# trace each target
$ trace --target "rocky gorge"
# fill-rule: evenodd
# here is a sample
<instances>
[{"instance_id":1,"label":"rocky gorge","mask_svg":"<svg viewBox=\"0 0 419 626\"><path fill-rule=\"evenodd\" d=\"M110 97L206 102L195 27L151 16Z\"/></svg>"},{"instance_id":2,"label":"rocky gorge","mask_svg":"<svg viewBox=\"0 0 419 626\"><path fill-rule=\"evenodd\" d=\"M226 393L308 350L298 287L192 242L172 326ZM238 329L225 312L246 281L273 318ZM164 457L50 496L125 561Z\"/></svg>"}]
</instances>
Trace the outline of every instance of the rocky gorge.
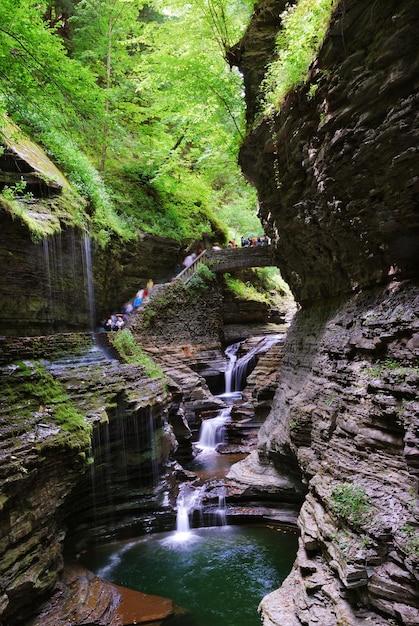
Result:
<instances>
[{"instance_id":1,"label":"rocky gorge","mask_svg":"<svg viewBox=\"0 0 419 626\"><path fill-rule=\"evenodd\" d=\"M231 478L246 483L247 476L263 485L265 472L274 468L281 476L300 471L309 490L299 516L301 539L294 570L280 589L263 600L261 607L264 624L415 624L419 621L417 553L418 529L417 471L418 447L417 398L418 233L417 120L418 52L415 37L419 14L415 2L386 3L386 7L354 1L336 4L329 30L310 71L308 83L290 93L271 119L254 124L263 71L254 69L255 58L262 64L273 55L272 40L277 30L269 16L285 6L280 2L263 2L235 54L246 77L251 130L241 150L242 169L259 190L261 220L276 243L278 263L302 308L296 315L287 338L277 393L269 416L261 429L258 450L230 472Z\"/></svg>"},{"instance_id":2,"label":"rocky gorge","mask_svg":"<svg viewBox=\"0 0 419 626\"><path fill-rule=\"evenodd\" d=\"M244 173L258 190L261 220L275 247L275 258L299 305L285 340L276 353L269 353L250 379L247 399L263 424L251 453L231 468L226 483L229 504L269 500L298 508L299 546L293 570L281 587L260 602L261 617L265 626L346 626L395 624L413 626L419 622L418 566L419 360L417 92L419 65L417 42L418 8L413 0L380 4L353 0L337 1L324 43L310 70L308 83L290 93L275 116L258 120L258 103L265 65L273 57L283 0L260 0L245 36L231 55L245 76L249 132L239 155ZM170 279L181 250L178 243L141 236L135 249L114 242L115 254L93 248L89 266L85 233L68 225L71 208L64 199L65 179L39 194L51 196L32 209L38 222L60 224L61 232L51 232L41 241L33 241L27 228L1 207L1 297L1 571L0 622L5 626L21 624L131 624L142 618L163 620L174 613L172 604L159 600L150 612L139 599L73 569L64 569L63 540L80 550L95 536L103 539L173 525L173 505L163 504L163 492L151 488L168 459L190 455L190 430L201 413L218 408L202 374L220 360L222 343L247 326L249 335L268 320L260 308L241 312L240 304L226 304L220 282L188 296L180 288L170 300L156 288L154 306L133 320L131 330L160 368L154 372L96 349L90 331L89 267L94 275L96 318L131 296L150 275L162 283ZM2 160L2 170L21 168L21 150L5 138L8 160ZM46 169L31 162L30 171ZM173 474L183 471L174 463Z\"/></svg>"}]
</instances>

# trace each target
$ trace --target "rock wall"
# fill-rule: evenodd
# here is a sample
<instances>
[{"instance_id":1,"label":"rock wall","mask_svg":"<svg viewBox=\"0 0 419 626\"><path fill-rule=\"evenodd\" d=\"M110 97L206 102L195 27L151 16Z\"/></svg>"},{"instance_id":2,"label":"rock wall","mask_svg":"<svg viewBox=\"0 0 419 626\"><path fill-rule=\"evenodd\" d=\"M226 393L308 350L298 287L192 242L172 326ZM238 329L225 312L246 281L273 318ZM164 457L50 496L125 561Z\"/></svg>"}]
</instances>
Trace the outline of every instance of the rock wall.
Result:
<instances>
[{"instance_id":1,"label":"rock wall","mask_svg":"<svg viewBox=\"0 0 419 626\"><path fill-rule=\"evenodd\" d=\"M276 244L278 265L299 302L309 302L386 281L390 275L409 276L417 272L419 248L418 180L417 176L419 55L416 41L418 14L418 4L412 0L386 2L385 6L367 4L361 0L349 0L337 4L327 36L310 71L309 80L302 88L289 94L277 114L261 122L248 136L241 150L240 161L246 175L259 190L260 214L266 230ZM256 22L252 35L244 38L239 65L244 71L253 61L253 46L260 44ZM282 10L282 1L262 2L264 12ZM259 85L253 85L247 96L253 99ZM266 34L265 28L260 36L264 42Z\"/></svg>"},{"instance_id":2,"label":"rock wall","mask_svg":"<svg viewBox=\"0 0 419 626\"><path fill-rule=\"evenodd\" d=\"M168 280L173 276L176 263L180 256L180 245L173 241L155 237L144 237L129 245L114 241L104 249L96 246L85 232L76 228L62 227L61 232L46 237L41 241L34 241L27 226L12 217L0 205L0 259L2 263L2 272L0 276L0 334L6 336L33 336L72 331L76 332L93 330L99 320L108 317L112 311L120 311L123 303L133 297L140 287L144 287L151 276L155 282Z\"/></svg>"},{"instance_id":3,"label":"rock wall","mask_svg":"<svg viewBox=\"0 0 419 626\"><path fill-rule=\"evenodd\" d=\"M301 531L300 547L295 567L286 586L261 603L268 624L365 624L387 624L390 616L398 624L415 625L419 619L419 600L417 584L419 509L417 495L419 468L419 434L417 390L419 375L417 354L419 344L418 323L419 289L407 281L385 288L372 290L344 301L323 305L298 313L287 337L278 390L270 415L260 431L258 458L260 463L273 465L279 473L288 472L290 459L296 459L309 490L298 520ZM290 602L290 585L294 589Z\"/></svg>"},{"instance_id":4,"label":"rock wall","mask_svg":"<svg viewBox=\"0 0 419 626\"><path fill-rule=\"evenodd\" d=\"M328 32L309 74L307 84L288 94L276 115L255 124L262 72L253 69L248 79L249 125L254 124L239 155L244 173L258 188L261 220L276 246L278 266L303 308L296 314L285 344L279 384L270 415L260 431L258 450L231 474L245 481L246 475L271 490L274 479L301 475L308 491L299 518L301 541L294 569L281 588L263 600L261 607L264 626L389 624L413 625L419 622L418 568L418 472L419 430L417 396L418 370L418 265L419 245L417 156L418 136L417 112L419 61L416 39L419 8L414 0L371 4L356 0L347 0L336 5ZM241 44L238 64L244 72L257 59L272 55L272 30L267 37L267 15L282 11L282 1L258 2L254 19ZM257 30L262 15L266 15L260 37ZM278 30L278 19L272 16L271 27Z\"/></svg>"},{"instance_id":5,"label":"rock wall","mask_svg":"<svg viewBox=\"0 0 419 626\"><path fill-rule=\"evenodd\" d=\"M49 360L45 347L41 360L2 363L0 370L1 425L0 430L0 575L1 583L0 606L0 623L4 626L23 624L33 615L41 600L55 591L63 570L63 544L69 527L72 544L77 548L99 537L109 537L136 523L143 531L151 511L158 508L153 486L171 450L172 436L163 424L171 394L179 392L176 385L163 376L150 379L139 366L110 360L83 335L78 341L72 336L72 345L78 345L77 356L71 355L69 342L56 337L56 351L51 338L46 343L54 357ZM29 352L29 339L23 344ZM172 510L167 517L173 522Z\"/></svg>"}]
</instances>

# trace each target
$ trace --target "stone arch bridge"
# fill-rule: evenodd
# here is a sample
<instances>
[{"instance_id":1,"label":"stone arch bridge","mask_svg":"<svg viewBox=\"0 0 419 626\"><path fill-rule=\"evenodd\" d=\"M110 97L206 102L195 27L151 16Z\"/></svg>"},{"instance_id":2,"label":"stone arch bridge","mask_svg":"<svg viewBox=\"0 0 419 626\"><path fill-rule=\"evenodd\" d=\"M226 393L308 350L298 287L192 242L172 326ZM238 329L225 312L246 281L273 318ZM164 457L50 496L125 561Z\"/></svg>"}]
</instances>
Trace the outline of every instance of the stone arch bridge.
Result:
<instances>
[{"instance_id":1,"label":"stone arch bridge","mask_svg":"<svg viewBox=\"0 0 419 626\"><path fill-rule=\"evenodd\" d=\"M183 270L176 278L186 283L192 277L200 265L205 263L214 273L224 273L238 271L246 268L272 266L276 266L274 255L274 246L270 245L265 245L261 246L253 246L237 248L227 248L220 250L213 250L205 251L198 256L191 265Z\"/></svg>"},{"instance_id":2,"label":"stone arch bridge","mask_svg":"<svg viewBox=\"0 0 419 626\"><path fill-rule=\"evenodd\" d=\"M205 261L213 272L218 273L232 272L247 268L256 267L275 266L274 251L274 246L270 245L264 245L262 246L254 246L235 248L227 248L220 250L211 250L206 252Z\"/></svg>"}]
</instances>

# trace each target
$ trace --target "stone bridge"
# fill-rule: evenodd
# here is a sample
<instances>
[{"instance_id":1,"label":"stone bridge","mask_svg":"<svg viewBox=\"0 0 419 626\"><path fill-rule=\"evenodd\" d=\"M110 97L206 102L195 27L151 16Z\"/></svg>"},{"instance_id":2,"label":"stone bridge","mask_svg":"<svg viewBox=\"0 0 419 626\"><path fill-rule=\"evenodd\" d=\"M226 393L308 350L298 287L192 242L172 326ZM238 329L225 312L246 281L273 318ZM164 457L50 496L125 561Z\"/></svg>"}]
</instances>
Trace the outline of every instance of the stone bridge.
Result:
<instances>
[{"instance_id":1,"label":"stone bridge","mask_svg":"<svg viewBox=\"0 0 419 626\"><path fill-rule=\"evenodd\" d=\"M270 245L265 245L261 246L255 246L236 248L226 248L218 251L214 250L207 251L205 257L205 262L213 272L218 273L232 272L247 268L256 267L275 266L274 251L274 246Z\"/></svg>"}]
</instances>

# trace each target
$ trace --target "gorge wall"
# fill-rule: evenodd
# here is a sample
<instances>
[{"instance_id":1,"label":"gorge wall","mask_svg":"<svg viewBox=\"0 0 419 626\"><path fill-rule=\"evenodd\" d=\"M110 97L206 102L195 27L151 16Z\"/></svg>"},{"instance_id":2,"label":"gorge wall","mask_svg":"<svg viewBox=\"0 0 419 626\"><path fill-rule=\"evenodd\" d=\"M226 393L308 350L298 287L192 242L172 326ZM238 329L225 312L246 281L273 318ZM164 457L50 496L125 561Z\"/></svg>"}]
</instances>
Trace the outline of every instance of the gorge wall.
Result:
<instances>
[{"instance_id":1,"label":"gorge wall","mask_svg":"<svg viewBox=\"0 0 419 626\"><path fill-rule=\"evenodd\" d=\"M385 624L392 623L412 626L419 622L418 566L418 487L419 429L417 395L419 342L418 327L419 188L418 167L418 99L419 57L417 43L419 8L414 0L380 3L346 0L336 4L330 26L306 84L288 94L273 117L256 121L264 66L273 55L273 43L285 2L266 0L257 4L253 21L234 55L246 78L249 132L239 156L244 173L258 189L261 220L276 246L278 265L303 308L297 313L287 338L277 394L270 414L260 433L258 450L231 473L232 480L246 482L246 476L259 475L261 484L273 467L280 476L298 467L309 490L299 518L301 541L294 569L281 589L264 599L260 606L265 626Z\"/></svg>"}]
</instances>

